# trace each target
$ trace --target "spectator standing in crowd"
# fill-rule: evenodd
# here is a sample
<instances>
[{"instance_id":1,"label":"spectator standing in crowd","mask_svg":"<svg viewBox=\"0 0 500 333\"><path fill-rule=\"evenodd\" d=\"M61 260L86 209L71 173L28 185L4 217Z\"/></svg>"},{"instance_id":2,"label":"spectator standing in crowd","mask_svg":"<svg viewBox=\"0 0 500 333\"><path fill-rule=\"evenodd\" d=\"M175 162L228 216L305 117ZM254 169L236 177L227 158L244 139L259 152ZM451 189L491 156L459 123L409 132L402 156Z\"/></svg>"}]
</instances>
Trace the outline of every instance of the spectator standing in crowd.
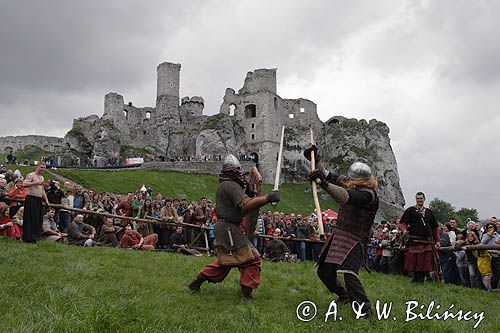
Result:
<instances>
[{"instance_id":1,"label":"spectator standing in crowd","mask_svg":"<svg viewBox=\"0 0 500 333\"><path fill-rule=\"evenodd\" d=\"M208 236L207 234L208 240L208 245L211 253L213 253L214 249L215 234L214 230L215 226L215 220L212 220L212 219L208 222L207 226L210 228L211 228L208 232Z\"/></svg>"},{"instance_id":2,"label":"spectator standing in crowd","mask_svg":"<svg viewBox=\"0 0 500 333\"><path fill-rule=\"evenodd\" d=\"M440 239L437 221L431 209L424 207L425 195L423 192L418 192L415 197L417 204L406 209L400 221L400 227L404 233L409 235L408 241L406 245L408 250L405 259L405 271L413 273L412 283L424 283L426 275L430 272L435 272L439 270L435 252L440 246Z\"/></svg>"},{"instance_id":3,"label":"spectator standing in crowd","mask_svg":"<svg viewBox=\"0 0 500 333\"><path fill-rule=\"evenodd\" d=\"M63 199L65 195L63 191L60 188L59 182L51 180L50 182L49 180L49 187L47 191L46 189L47 200L48 198L49 203L61 205L62 203L62 199ZM57 211L56 209L54 218L57 223L58 223L59 219L58 209Z\"/></svg>"},{"instance_id":4,"label":"spectator standing in crowd","mask_svg":"<svg viewBox=\"0 0 500 333\"><path fill-rule=\"evenodd\" d=\"M63 208L59 210L59 214L58 229L64 231L71 222L71 211ZM66 189L64 192L65 196L61 199L61 205L65 207L65 208L69 208L73 207L73 203L74 199L73 192L71 189Z\"/></svg>"},{"instance_id":5,"label":"spectator standing in crowd","mask_svg":"<svg viewBox=\"0 0 500 333\"><path fill-rule=\"evenodd\" d=\"M488 250L491 257L491 262L492 272L494 276L492 280L492 289L500 289L500 250ZM487 245L491 245L500 244L500 234L496 231L498 230L496 224L490 221L485 227L485 231L481 240L481 244Z\"/></svg>"},{"instance_id":6,"label":"spectator standing in crowd","mask_svg":"<svg viewBox=\"0 0 500 333\"><path fill-rule=\"evenodd\" d=\"M439 252L439 258L440 264L443 275L444 281L446 283L457 284L457 273L455 269L456 265L455 260L455 256L453 252ZM452 246L448 232L446 232L444 226L440 225L440 247L448 247Z\"/></svg>"},{"instance_id":7,"label":"spectator standing in crowd","mask_svg":"<svg viewBox=\"0 0 500 333\"><path fill-rule=\"evenodd\" d=\"M43 174L46 168L45 163L39 162L36 167L35 171L27 175L22 185L27 188L28 193L25 200L23 222L23 241L25 242L32 243L40 240L42 235L43 213L43 209L42 202L48 207L49 203L43 186L44 180Z\"/></svg>"},{"instance_id":8,"label":"spectator standing in crowd","mask_svg":"<svg viewBox=\"0 0 500 333\"><path fill-rule=\"evenodd\" d=\"M153 216L152 210L153 210L152 204L152 200L148 198L144 200L144 202L143 206L139 209L139 213L137 217L143 219L147 218L147 216ZM145 237L153 233L154 233L152 224L147 222L137 222L136 225L136 231L137 231L143 236L141 237Z\"/></svg>"},{"instance_id":9,"label":"spectator standing in crowd","mask_svg":"<svg viewBox=\"0 0 500 333\"><path fill-rule=\"evenodd\" d=\"M90 200L88 193L84 192L82 187L81 186L77 186L75 190L75 193L73 197L73 208L83 209L87 207L88 203Z\"/></svg>"},{"instance_id":10,"label":"spectator standing in crowd","mask_svg":"<svg viewBox=\"0 0 500 333\"><path fill-rule=\"evenodd\" d=\"M133 196L134 198L133 192L128 192L126 199L120 202L115 210L117 215L120 215L126 217L132 217L133 211L133 206L132 208L133 200ZM128 220L126 219L122 219L121 222L122 226L128 224Z\"/></svg>"},{"instance_id":11,"label":"spectator standing in crowd","mask_svg":"<svg viewBox=\"0 0 500 333\"><path fill-rule=\"evenodd\" d=\"M449 220L449 222L450 226L449 231L455 233L455 240L457 235L463 232L462 231L459 227L458 229L457 219L455 217L451 217ZM467 235L463 234L464 239L467 237L465 236ZM454 237L450 237L450 240L454 239L452 238Z\"/></svg>"},{"instance_id":12,"label":"spectator standing in crowd","mask_svg":"<svg viewBox=\"0 0 500 333\"><path fill-rule=\"evenodd\" d=\"M140 211L143 208L144 204L143 193L139 191L136 195L134 199L133 198L132 207L133 210L132 215L134 217L139 217Z\"/></svg>"},{"instance_id":13,"label":"spectator standing in crowd","mask_svg":"<svg viewBox=\"0 0 500 333\"><path fill-rule=\"evenodd\" d=\"M244 181L240 163L235 156L228 154L225 159L222 170L219 176L219 185L216 193L217 221L215 225L215 239L217 251L217 260L202 269L188 287L194 292L199 292L202 283L206 281L214 283L222 282L233 267L239 268L240 272L241 297L245 300L253 300L252 291L259 286L260 280L261 261L260 254L251 244L247 237L240 231L239 226L245 216L250 212L258 209L265 204L280 201L279 191L274 191L267 195L253 198L249 198L244 192Z\"/></svg>"},{"instance_id":14,"label":"spectator standing in crowd","mask_svg":"<svg viewBox=\"0 0 500 333\"><path fill-rule=\"evenodd\" d=\"M465 287L470 287L468 268L466 255L465 251L462 249L456 252L455 251L456 265L458 274L461 285ZM457 236L456 243L457 246L463 246L465 242L464 238L461 234Z\"/></svg>"},{"instance_id":15,"label":"spectator standing in crowd","mask_svg":"<svg viewBox=\"0 0 500 333\"><path fill-rule=\"evenodd\" d=\"M476 230L475 222L469 219L468 220L466 225L466 229L465 229L461 232L465 239L465 236L466 238L468 232L474 232L479 240L480 238L480 234L478 230Z\"/></svg>"},{"instance_id":16,"label":"spectator standing in crowd","mask_svg":"<svg viewBox=\"0 0 500 333\"><path fill-rule=\"evenodd\" d=\"M379 245L382 251L380 260L379 265L379 269L382 273L386 273L386 275L389 271L389 264L391 260L394 256L394 251L391 242L390 233L389 235L388 230L387 228L383 230L383 237Z\"/></svg>"},{"instance_id":17,"label":"spectator standing in crowd","mask_svg":"<svg viewBox=\"0 0 500 333\"><path fill-rule=\"evenodd\" d=\"M452 229L450 222L448 222L444 225L443 230L448 236L450 240L451 246L455 246L455 244L457 239L457 235L454 231L450 230ZM464 238L465 237L461 238L464 239Z\"/></svg>"},{"instance_id":18,"label":"spectator standing in crowd","mask_svg":"<svg viewBox=\"0 0 500 333\"><path fill-rule=\"evenodd\" d=\"M306 220L305 222L302 218L300 219L296 219L294 218L296 217L291 215L292 224L295 219L296 223L296 228L295 230L297 238L301 239L305 239L309 238L309 230ZM298 255L298 257L301 262L305 262L306 258L306 242L302 240L303 241L299 241L295 242L296 246L296 251Z\"/></svg>"},{"instance_id":19,"label":"spectator standing in crowd","mask_svg":"<svg viewBox=\"0 0 500 333\"><path fill-rule=\"evenodd\" d=\"M19 200L25 200L26 197L28 193L27 189L23 186L23 180L20 178L16 178L14 182L14 186L12 187L8 193L8 197L11 198ZM23 202L14 201L14 200L10 202L9 214L11 217L15 216L15 215L19 209L19 208L23 206Z\"/></svg>"},{"instance_id":20,"label":"spectator standing in crowd","mask_svg":"<svg viewBox=\"0 0 500 333\"><path fill-rule=\"evenodd\" d=\"M488 251L484 250L473 250L473 255L477 258L477 262L478 270L481 276L483 285L487 291L492 291L492 277L493 275L491 263L491 256Z\"/></svg>"},{"instance_id":21,"label":"spectator standing in crowd","mask_svg":"<svg viewBox=\"0 0 500 333\"><path fill-rule=\"evenodd\" d=\"M165 201L165 206L161 210L161 220L165 222L172 223L178 223L178 217L176 209L172 205L172 199L168 197ZM159 242L158 246L160 247L168 248L171 234L175 231L175 226L163 224L160 227L161 236L159 238Z\"/></svg>"},{"instance_id":22,"label":"spectator standing in crowd","mask_svg":"<svg viewBox=\"0 0 500 333\"><path fill-rule=\"evenodd\" d=\"M470 288L481 288L480 274L478 268L477 262L477 258L474 254L472 250L465 250L466 257L469 276ZM479 243L477 236L474 232L468 232L466 238L465 245L478 245Z\"/></svg>"},{"instance_id":23,"label":"spectator standing in crowd","mask_svg":"<svg viewBox=\"0 0 500 333\"><path fill-rule=\"evenodd\" d=\"M360 162L353 163L348 170L348 177L340 177L328 171L323 164L315 146L313 146L304 152L306 159L311 160L311 152L314 152L317 161L316 170L312 170L309 176L310 181L319 182L319 186L329 194L340 206L337 222L333 232L333 236L329 238L323 248L318 261L317 275L329 291L338 295L337 304L344 304L352 302L363 304L360 310L365 318L371 317L372 305L358 276L359 270L362 265L369 271L366 255L366 246L368 242L371 228L379 206L379 201L375 189L378 184L376 179L373 175L369 166ZM336 277L339 269L344 271L344 283Z\"/></svg>"}]
</instances>

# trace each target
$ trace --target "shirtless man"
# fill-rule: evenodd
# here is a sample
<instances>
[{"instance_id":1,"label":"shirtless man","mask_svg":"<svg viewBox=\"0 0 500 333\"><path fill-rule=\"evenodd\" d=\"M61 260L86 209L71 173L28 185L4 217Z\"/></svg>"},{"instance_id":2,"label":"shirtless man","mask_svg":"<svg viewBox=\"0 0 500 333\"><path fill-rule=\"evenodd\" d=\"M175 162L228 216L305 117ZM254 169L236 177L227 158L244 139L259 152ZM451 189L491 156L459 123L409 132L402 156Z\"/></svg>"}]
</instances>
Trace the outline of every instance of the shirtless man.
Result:
<instances>
[{"instance_id":1,"label":"shirtless man","mask_svg":"<svg viewBox=\"0 0 500 333\"><path fill-rule=\"evenodd\" d=\"M42 175L47 167L44 162L38 162L35 172L29 173L26 177L22 185L27 188L28 195L26 196L23 220L23 242L35 242L41 239L43 222L43 212L42 201L48 208L49 202L43 187L44 178Z\"/></svg>"}]
</instances>

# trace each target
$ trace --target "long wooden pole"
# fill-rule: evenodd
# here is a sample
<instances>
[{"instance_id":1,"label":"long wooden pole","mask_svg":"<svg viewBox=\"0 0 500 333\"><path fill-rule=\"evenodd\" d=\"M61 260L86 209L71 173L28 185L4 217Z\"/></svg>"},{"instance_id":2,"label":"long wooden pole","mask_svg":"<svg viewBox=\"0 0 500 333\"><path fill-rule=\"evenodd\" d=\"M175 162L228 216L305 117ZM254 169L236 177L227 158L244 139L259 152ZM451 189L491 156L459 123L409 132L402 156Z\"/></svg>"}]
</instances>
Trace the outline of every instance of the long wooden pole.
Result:
<instances>
[{"instance_id":1,"label":"long wooden pole","mask_svg":"<svg viewBox=\"0 0 500 333\"><path fill-rule=\"evenodd\" d=\"M194 228L208 230L212 230L212 228L204 226L195 225L187 223L179 222L169 222L149 216L146 216L146 218L137 218L107 213L104 213L95 211L69 207L59 204L50 204L49 207L86 214L90 214L95 215L106 217L139 222L154 224L170 226L177 226L179 225ZM20 202L24 202L24 200L12 198L8 198L8 200L13 201Z\"/></svg>"},{"instance_id":2,"label":"long wooden pole","mask_svg":"<svg viewBox=\"0 0 500 333\"><path fill-rule=\"evenodd\" d=\"M500 250L500 244L480 244L476 245L466 245L457 247L453 246L445 247L440 247L437 251L444 252L452 252L464 250Z\"/></svg>"},{"instance_id":3,"label":"long wooden pole","mask_svg":"<svg viewBox=\"0 0 500 333\"><path fill-rule=\"evenodd\" d=\"M317 192L317 185L315 180L313 180L312 182L311 180L311 185L314 202L317 214L319 230L320 235L324 235L324 229L323 225L321 208L319 202L319 200ZM315 170L316 166L315 159L315 154L313 150L311 152L311 171ZM310 131L311 146L312 145L314 145L314 141L313 130L311 126Z\"/></svg>"}]
</instances>

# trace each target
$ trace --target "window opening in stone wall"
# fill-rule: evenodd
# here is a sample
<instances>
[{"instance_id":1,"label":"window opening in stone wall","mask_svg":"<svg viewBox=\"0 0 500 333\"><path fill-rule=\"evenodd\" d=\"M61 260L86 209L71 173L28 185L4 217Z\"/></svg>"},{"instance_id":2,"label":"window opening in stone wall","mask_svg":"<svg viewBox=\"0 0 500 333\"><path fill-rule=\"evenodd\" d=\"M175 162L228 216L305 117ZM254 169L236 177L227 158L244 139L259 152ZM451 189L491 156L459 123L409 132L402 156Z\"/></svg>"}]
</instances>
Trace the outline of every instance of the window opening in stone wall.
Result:
<instances>
[{"instance_id":1,"label":"window opening in stone wall","mask_svg":"<svg viewBox=\"0 0 500 333\"><path fill-rule=\"evenodd\" d=\"M151 112L147 111L149 112L146 112L146 119L150 119L151 117Z\"/></svg>"},{"instance_id":2,"label":"window opening in stone wall","mask_svg":"<svg viewBox=\"0 0 500 333\"><path fill-rule=\"evenodd\" d=\"M294 114L292 113L290 113L289 116L290 119L294 119Z\"/></svg>"},{"instance_id":3,"label":"window opening in stone wall","mask_svg":"<svg viewBox=\"0 0 500 333\"><path fill-rule=\"evenodd\" d=\"M278 101L276 97L274 99L274 108L276 112L278 108Z\"/></svg>"},{"instance_id":4,"label":"window opening in stone wall","mask_svg":"<svg viewBox=\"0 0 500 333\"><path fill-rule=\"evenodd\" d=\"M125 119L128 119L128 111L126 110L122 111L124 112Z\"/></svg>"},{"instance_id":5,"label":"window opening in stone wall","mask_svg":"<svg viewBox=\"0 0 500 333\"><path fill-rule=\"evenodd\" d=\"M300 110L301 113L304 113L305 112L305 108L301 107Z\"/></svg>"},{"instance_id":6,"label":"window opening in stone wall","mask_svg":"<svg viewBox=\"0 0 500 333\"><path fill-rule=\"evenodd\" d=\"M236 106L233 104L232 103L229 107L229 114L230 116L234 116L235 114Z\"/></svg>"},{"instance_id":7,"label":"window opening in stone wall","mask_svg":"<svg viewBox=\"0 0 500 333\"><path fill-rule=\"evenodd\" d=\"M255 140L255 135L253 132L251 135L251 139L254 140Z\"/></svg>"},{"instance_id":8,"label":"window opening in stone wall","mask_svg":"<svg viewBox=\"0 0 500 333\"><path fill-rule=\"evenodd\" d=\"M254 104L250 104L245 106L245 118L255 118L256 116L256 106Z\"/></svg>"},{"instance_id":9,"label":"window opening in stone wall","mask_svg":"<svg viewBox=\"0 0 500 333\"><path fill-rule=\"evenodd\" d=\"M251 125L252 130L253 129L255 128L255 124L253 122Z\"/></svg>"}]
</instances>

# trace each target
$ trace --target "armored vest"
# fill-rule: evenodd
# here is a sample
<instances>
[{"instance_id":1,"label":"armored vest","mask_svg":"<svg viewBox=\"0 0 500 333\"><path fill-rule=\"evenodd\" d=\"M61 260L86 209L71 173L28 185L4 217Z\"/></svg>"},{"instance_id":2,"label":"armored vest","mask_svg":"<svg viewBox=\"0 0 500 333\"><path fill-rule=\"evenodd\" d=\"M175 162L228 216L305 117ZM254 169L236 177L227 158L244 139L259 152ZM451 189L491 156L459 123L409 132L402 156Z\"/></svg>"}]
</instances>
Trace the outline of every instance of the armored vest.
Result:
<instances>
[{"instance_id":1,"label":"armored vest","mask_svg":"<svg viewBox=\"0 0 500 333\"><path fill-rule=\"evenodd\" d=\"M362 207L357 207L351 204L347 203L342 206L339 211L336 227L352 234L364 245L367 243L372 225L379 205L379 201L376 193L374 190L366 188L359 188L356 190L368 192L372 197L372 201L368 204Z\"/></svg>"}]
</instances>

